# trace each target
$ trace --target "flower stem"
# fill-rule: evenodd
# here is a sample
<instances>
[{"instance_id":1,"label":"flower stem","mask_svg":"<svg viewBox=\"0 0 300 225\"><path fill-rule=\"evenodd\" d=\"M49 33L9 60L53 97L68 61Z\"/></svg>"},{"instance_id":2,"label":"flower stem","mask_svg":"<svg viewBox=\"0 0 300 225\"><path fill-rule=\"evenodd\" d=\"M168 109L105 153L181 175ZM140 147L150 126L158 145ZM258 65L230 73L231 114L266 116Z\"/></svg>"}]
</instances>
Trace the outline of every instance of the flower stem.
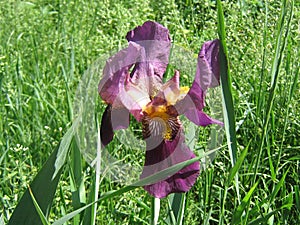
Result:
<instances>
[{"instance_id":1,"label":"flower stem","mask_svg":"<svg viewBox=\"0 0 300 225\"><path fill-rule=\"evenodd\" d=\"M153 197L151 201L151 225L156 225L158 221L160 209L160 200L159 198L155 198Z\"/></svg>"}]
</instances>

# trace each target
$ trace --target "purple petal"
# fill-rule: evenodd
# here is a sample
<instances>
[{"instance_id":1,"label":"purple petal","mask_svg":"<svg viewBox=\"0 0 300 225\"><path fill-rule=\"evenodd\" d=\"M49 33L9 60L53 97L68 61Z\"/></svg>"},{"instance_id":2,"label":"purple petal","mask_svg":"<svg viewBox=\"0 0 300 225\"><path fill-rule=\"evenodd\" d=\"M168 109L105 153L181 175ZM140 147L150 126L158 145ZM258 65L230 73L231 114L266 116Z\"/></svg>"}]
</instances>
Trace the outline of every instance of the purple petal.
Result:
<instances>
[{"instance_id":1,"label":"purple petal","mask_svg":"<svg viewBox=\"0 0 300 225\"><path fill-rule=\"evenodd\" d=\"M113 139L115 130L125 129L128 128L129 124L129 111L125 108L114 108L110 105L108 105L105 110L102 116L101 122L100 133L101 141L104 146L108 145Z\"/></svg>"},{"instance_id":2,"label":"purple petal","mask_svg":"<svg viewBox=\"0 0 300 225\"><path fill-rule=\"evenodd\" d=\"M108 105L105 110L102 116L100 132L101 141L104 146L108 145L113 139L114 134L111 121L111 105Z\"/></svg>"},{"instance_id":3,"label":"purple petal","mask_svg":"<svg viewBox=\"0 0 300 225\"><path fill-rule=\"evenodd\" d=\"M100 82L98 88L99 93L101 97L107 104L111 104L115 108L126 108L134 115L137 120L140 120L142 115L142 109L138 102L135 100L136 95L141 96L139 95L143 94L141 90L138 94L130 95L128 91L130 88L130 79L129 69L136 63L140 61L144 51L142 47L134 43L129 43L128 48L120 51L108 60L104 68L103 73L103 77ZM148 93L144 92L147 96L148 98Z\"/></svg>"},{"instance_id":4,"label":"purple petal","mask_svg":"<svg viewBox=\"0 0 300 225\"><path fill-rule=\"evenodd\" d=\"M142 48L138 45L130 42L127 48L120 51L109 59L107 61L103 71L103 77L100 82L98 87L98 91L102 99L108 104L113 104L117 97L124 89L125 83L128 79L129 75L129 70L132 66L134 64L138 61L141 54Z\"/></svg>"},{"instance_id":5,"label":"purple petal","mask_svg":"<svg viewBox=\"0 0 300 225\"><path fill-rule=\"evenodd\" d=\"M136 27L135 29L128 32L126 36L127 40L135 42L149 40L156 40L161 41L170 42L170 38L168 29L156 22L152 21L147 21L141 26Z\"/></svg>"},{"instance_id":6,"label":"purple petal","mask_svg":"<svg viewBox=\"0 0 300 225\"><path fill-rule=\"evenodd\" d=\"M194 81L189 91L185 97L181 101L177 102L175 106L177 110L180 114L183 114L193 122L198 125L205 126L209 124L224 124L221 122L213 119L208 116L202 111L205 106L205 97L207 89L215 87L220 84L219 61L219 52L220 42L217 38L216 40L205 42L202 47L199 53L198 57L198 61L196 73Z\"/></svg>"},{"instance_id":7,"label":"purple petal","mask_svg":"<svg viewBox=\"0 0 300 225\"><path fill-rule=\"evenodd\" d=\"M188 148L184 142L184 136L181 130L173 141L169 141L163 140L152 149L148 149L149 146L153 146L153 143L149 143L149 140L146 139L147 148L144 169L140 178L144 178L148 176L152 175L169 167L184 161L194 158L195 156L192 151ZM200 164L198 161L190 165L181 169L176 173L172 175L167 178L156 183L144 186L144 189L154 196L154 197L161 198L165 197L171 193L175 193L186 192L192 187L196 180L199 174L200 168Z\"/></svg>"},{"instance_id":8,"label":"purple petal","mask_svg":"<svg viewBox=\"0 0 300 225\"><path fill-rule=\"evenodd\" d=\"M111 112L111 122L113 130L127 129L129 125L129 117L130 119L129 111L125 108L113 108Z\"/></svg>"},{"instance_id":9,"label":"purple petal","mask_svg":"<svg viewBox=\"0 0 300 225\"><path fill-rule=\"evenodd\" d=\"M217 124L223 126L223 124L222 122L217 120L210 117L202 111L200 111L196 109L193 109L186 111L184 114L188 119L194 123L199 126L206 126L212 124Z\"/></svg>"},{"instance_id":10,"label":"purple petal","mask_svg":"<svg viewBox=\"0 0 300 225\"><path fill-rule=\"evenodd\" d=\"M139 79L143 76L154 77L152 78L155 82L162 83L161 80L166 70L169 60L169 56L170 52L171 42L168 29L158 23L151 21L147 21L141 26L136 27L135 29L128 32L126 37L129 42L134 42L138 44L144 48L145 52L145 56L140 62L136 64L130 76L135 80ZM155 87L155 83L150 83L150 86L148 87L149 95L153 95L153 89L159 89L159 87Z\"/></svg>"},{"instance_id":11,"label":"purple petal","mask_svg":"<svg viewBox=\"0 0 300 225\"><path fill-rule=\"evenodd\" d=\"M216 40L206 42L203 44L198 56L198 62L196 74L194 83L195 82L197 82L201 87L204 91L206 91L208 87L209 88L215 87L220 85L220 69L219 54L220 42L217 38Z\"/></svg>"}]
</instances>

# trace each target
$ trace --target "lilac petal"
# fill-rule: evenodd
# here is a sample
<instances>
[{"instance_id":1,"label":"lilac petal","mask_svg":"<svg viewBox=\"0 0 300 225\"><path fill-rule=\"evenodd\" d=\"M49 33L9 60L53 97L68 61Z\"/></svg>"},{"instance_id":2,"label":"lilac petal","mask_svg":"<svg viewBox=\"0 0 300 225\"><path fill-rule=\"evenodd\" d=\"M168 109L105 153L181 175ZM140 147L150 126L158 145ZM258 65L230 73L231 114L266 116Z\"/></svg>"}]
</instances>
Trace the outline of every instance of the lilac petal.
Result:
<instances>
[{"instance_id":1,"label":"lilac petal","mask_svg":"<svg viewBox=\"0 0 300 225\"><path fill-rule=\"evenodd\" d=\"M148 146L153 146L153 143L148 143L147 138L146 140L147 148L144 169L142 173L141 178L145 178L176 164L194 158L195 156L192 151L188 148L184 142L184 136L181 130L173 141L169 141L163 140L152 149L148 149ZM200 164L198 161L190 165L181 169L175 174L170 176L166 179L153 184L146 185L144 188L147 192L155 197L161 198L165 197L171 193L175 193L186 192L192 187L196 180L199 174L200 168Z\"/></svg>"},{"instance_id":2,"label":"lilac petal","mask_svg":"<svg viewBox=\"0 0 300 225\"><path fill-rule=\"evenodd\" d=\"M129 70L134 64L140 61L144 54L144 49L137 44L133 43L129 43L128 48L120 51L108 60L103 71L103 77L100 82L98 88L99 93L101 97L107 104L111 104L115 108L126 108L134 115L137 120L140 120L142 115L142 109L141 105L137 102L135 97L141 95L149 97L148 93L140 91L139 93L135 93L134 95L130 94L130 88L131 80Z\"/></svg>"},{"instance_id":3,"label":"lilac petal","mask_svg":"<svg viewBox=\"0 0 300 225\"><path fill-rule=\"evenodd\" d=\"M148 97L156 95L157 90L161 90L162 83L162 79L161 77L156 75L154 66L149 63L143 62L141 62L136 64L132 73L133 75L131 79L130 77L130 82L128 85L128 90L133 89L139 89L143 91L144 92L141 96L145 97L145 93Z\"/></svg>"}]
</instances>

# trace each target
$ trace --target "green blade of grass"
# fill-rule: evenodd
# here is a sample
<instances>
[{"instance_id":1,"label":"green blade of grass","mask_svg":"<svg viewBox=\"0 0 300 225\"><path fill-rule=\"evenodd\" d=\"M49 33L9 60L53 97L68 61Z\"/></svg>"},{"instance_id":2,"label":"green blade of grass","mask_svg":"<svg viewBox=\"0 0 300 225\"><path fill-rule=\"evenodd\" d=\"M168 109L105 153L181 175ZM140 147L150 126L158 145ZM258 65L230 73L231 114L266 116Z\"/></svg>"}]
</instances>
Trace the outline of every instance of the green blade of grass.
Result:
<instances>
[{"instance_id":1,"label":"green blade of grass","mask_svg":"<svg viewBox=\"0 0 300 225\"><path fill-rule=\"evenodd\" d=\"M259 144L258 155L256 158L253 178L252 180L252 184L256 182L257 173L262 153L265 141L266 136L268 131L268 128L270 117L272 110L276 92L279 73L284 51L287 43L287 38L289 35L290 24L293 13L293 2L292 0L290 14L286 27L286 31L284 34L284 25L285 19L287 12L287 0L282 0L282 7L281 14L280 18L278 22L278 32L276 36L276 48L271 71L271 85L265 113L263 127L261 136Z\"/></svg>"},{"instance_id":2,"label":"green blade of grass","mask_svg":"<svg viewBox=\"0 0 300 225\"><path fill-rule=\"evenodd\" d=\"M297 63L296 70L295 72L293 81L291 85L290 86L288 97L286 105L287 106L284 119L284 127L282 133L283 134L282 136L279 153L277 158L276 167L276 171L279 171L281 155L282 155L282 151L285 138L285 134L286 132L289 119L289 115L290 111L288 106L289 106L294 95L295 90L297 86L297 84L299 77L299 71L300 65L299 60ZM300 52L299 49L297 55L298 55L297 59L298 58L300 57ZM289 64L286 66L292 67L289 62ZM289 51L291 51L291 46L289 46Z\"/></svg>"},{"instance_id":3,"label":"green blade of grass","mask_svg":"<svg viewBox=\"0 0 300 225\"><path fill-rule=\"evenodd\" d=\"M226 41L226 37L224 19L223 11L222 6L220 0L217 1L218 15L218 29L219 37L221 42L220 51L220 71L222 90L222 99L225 128L228 145L232 166L235 164L237 155L237 143L236 138L235 117L234 106L233 102L232 91L231 77L228 62L228 57Z\"/></svg>"},{"instance_id":4,"label":"green blade of grass","mask_svg":"<svg viewBox=\"0 0 300 225\"><path fill-rule=\"evenodd\" d=\"M225 127L225 131L227 139L227 143L229 151L232 167L234 167L236 163L237 159L237 148L236 129L235 114L233 101L232 90L231 77L229 68L227 48L226 41L226 36L224 19L224 15L221 2L220 0L217 0L218 27L218 33L221 44L220 47L220 75L222 91L222 100L224 123ZM239 192L238 169L235 172L235 190L236 188L238 202L240 203L240 197ZM222 224L225 212L224 207L224 203L222 206L221 211L221 215L220 223ZM222 201L225 203L225 201L227 190L225 190Z\"/></svg>"},{"instance_id":5,"label":"green blade of grass","mask_svg":"<svg viewBox=\"0 0 300 225\"><path fill-rule=\"evenodd\" d=\"M250 141L245 149L243 150L236 163L232 169L230 171L229 176L226 183L226 185L228 188L231 182L232 182L234 178L241 166L244 161L245 158L248 152L248 151L251 141Z\"/></svg>"},{"instance_id":6,"label":"green blade of grass","mask_svg":"<svg viewBox=\"0 0 300 225\"><path fill-rule=\"evenodd\" d=\"M85 194L84 182L84 178L82 174L82 169L81 154L76 142L74 138L73 139L71 143L71 159L70 178L71 182L72 200L72 205L74 209L79 209L82 205L82 204L86 203ZM73 222L74 225L79 225L80 223L80 215L79 215L77 216L76 216Z\"/></svg>"},{"instance_id":7,"label":"green blade of grass","mask_svg":"<svg viewBox=\"0 0 300 225\"><path fill-rule=\"evenodd\" d=\"M258 181L249 191L243 199L241 203L237 208L233 214L232 221L231 225L232 224L240 224L241 220L242 214L246 208L249 202L251 197L255 190L258 184Z\"/></svg>"},{"instance_id":8,"label":"green blade of grass","mask_svg":"<svg viewBox=\"0 0 300 225\"><path fill-rule=\"evenodd\" d=\"M279 211L283 209L290 208L291 206L290 204L286 204L280 207L280 208L275 210L271 212L270 212L263 217L260 217L251 221L248 223L246 224L250 225L265 224L269 224L268 221L270 218L271 217Z\"/></svg>"},{"instance_id":9,"label":"green blade of grass","mask_svg":"<svg viewBox=\"0 0 300 225\"><path fill-rule=\"evenodd\" d=\"M284 174L280 180L276 185L273 192L272 193L270 198L269 203L273 203L274 200L279 191L282 187L284 184L287 173L288 175L289 169L287 169L287 170Z\"/></svg>"},{"instance_id":10,"label":"green blade of grass","mask_svg":"<svg viewBox=\"0 0 300 225\"><path fill-rule=\"evenodd\" d=\"M37 212L38 212L39 215L42 223L44 224L42 225L48 225L50 224L47 219L40 207L35 198L30 187L28 187L29 191L30 194L35 207Z\"/></svg>"},{"instance_id":11,"label":"green blade of grass","mask_svg":"<svg viewBox=\"0 0 300 225\"><path fill-rule=\"evenodd\" d=\"M183 218L185 207L186 198L186 194L184 193L175 193L168 196L169 209L168 212L168 221L173 222L169 224L182 225L183 223Z\"/></svg>"},{"instance_id":12,"label":"green blade of grass","mask_svg":"<svg viewBox=\"0 0 300 225\"><path fill-rule=\"evenodd\" d=\"M44 215L48 216L53 199L62 170L65 163L67 154L74 134L75 129L77 129L79 119L74 121L74 122L62 139L60 143L53 153L50 156L45 164L35 178L30 186L32 191L35 193L37 201ZM41 224L41 221L33 204L28 189L27 189L14 211L9 221L8 225L34 224L37 225Z\"/></svg>"},{"instance_id":13,"label":"green blade of grass","mask_svg":"<svg viewBox=\"0 0 300 225\"><path fill-rule=\"evenodd\" d=\"M96 221L97 211L97 206L98 196L100 183L101 157L101 148L100 133L100 129L98 121L97 122L97 131L98 135L97 150L97 158L95 168L95 172L92 176L92 184L90 190L90 194L88 203L91 203L96 202L96 203L86 210L85 213L83 221L83 225L94 225Z\"/></svg>"},{"instance_id":14,"label":"green blade of grass","mask_svg":"<svg viewBox=\"0 0 300 225\"><path fill-rule=\"evenodd\" d=\"M60 176L62 171L62 166L57 172L55 167L55 163L58 156L58 146L50 156L45 164L34 179L30 186L33 193L35 193L37 203L40 207L43 214L47 217L49 213ZM37 212L29 192L29 189L27 189L15 209L7 225L26 225L31 224L38 225L43 224L38 213ZM52 176L56 173L55 177Z\"/></svg>"},{"instance_id":15,"label":"green blade of grass","mask_svg":"<svg viewBox=\"0 0 300 225\"><path fill-rule=\"evenodd\" d=\"M300 212L300 189L298 184L296 187L295 185L295 205L298 211Z\"/></svg>"},{"instance_id":16,"label":"green blade of grass","mask_svg":"<svg viewBox=\"0 0 300 225\"><path fill-rule=\"evenodd\" d=\"M5 225L3 218L3 214L1 214L0 219L0 225Z\"/></svg>"}]
</instances>

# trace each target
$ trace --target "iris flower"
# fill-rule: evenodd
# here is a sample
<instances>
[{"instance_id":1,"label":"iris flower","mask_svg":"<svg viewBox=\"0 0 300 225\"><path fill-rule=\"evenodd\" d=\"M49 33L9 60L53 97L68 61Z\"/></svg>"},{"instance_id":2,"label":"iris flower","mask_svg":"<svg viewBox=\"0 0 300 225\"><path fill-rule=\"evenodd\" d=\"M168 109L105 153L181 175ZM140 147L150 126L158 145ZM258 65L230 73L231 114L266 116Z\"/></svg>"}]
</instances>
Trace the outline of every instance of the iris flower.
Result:
<instances>
[{"instance_id":1,"label":"iris flower","mask_svg":"<svg viewBox=\"0 0 300 225\"><path fill-rule=\"evenodd\" d=\"M185 142L183 127L179 117L181 114L197 125L204 126L223 123L210 117L202 111L205 106L205 97L207 89L219 85L219 40L208 41L203 44L198 56L198 62L195 77L191 87L180 87L179 82L180 74L177 70L171 79L164 83L163 77L169 62L171 43L168 29L158 23L152 21L148 21L141 25L127 33L128 47L118 52L107 61L103 71L103 76L99 83L98 90L101 97L107 105L102 117L100 133L102 143L105 147L113 140L115 130L128 128L130 121L130 113L142 126L142 134L146 144L146 150L145 161L141 178L147 177L178 163L194 158L195 154L188 147ZM186 192L193 186L199 174L201 164L197 161L190 165L180 169L178 172L155 183L148 184L143 188L154 197L162 198L172 193Z\"/></svg>"}]
</instances>

